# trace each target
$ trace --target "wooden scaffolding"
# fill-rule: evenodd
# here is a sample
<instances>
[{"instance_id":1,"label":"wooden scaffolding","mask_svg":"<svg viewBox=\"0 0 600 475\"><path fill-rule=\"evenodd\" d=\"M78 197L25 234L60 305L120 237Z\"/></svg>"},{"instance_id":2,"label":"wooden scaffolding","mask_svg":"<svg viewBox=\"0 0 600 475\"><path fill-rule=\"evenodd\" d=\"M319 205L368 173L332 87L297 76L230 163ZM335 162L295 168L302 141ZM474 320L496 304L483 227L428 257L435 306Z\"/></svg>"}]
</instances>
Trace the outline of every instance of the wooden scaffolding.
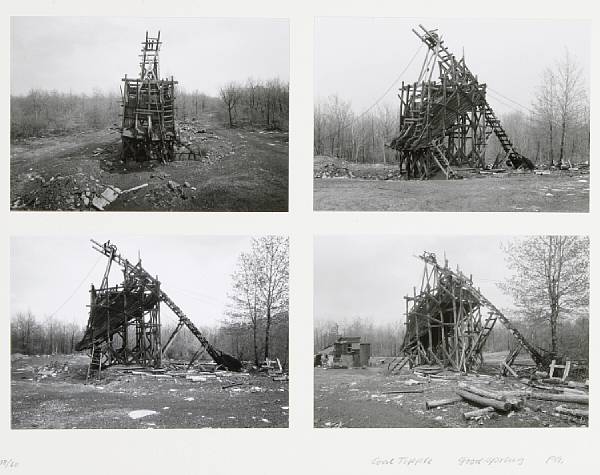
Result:
<instances>
[{"instance_id":1,"label":"wooden scaffolding","mask_svg":"<svg viewBox=\"0 0 600 475\"><path fill-rule=\"evenodd\" d=\"M406 296L406 330L402 350L402 358L396 363L404 365L408 362L412 365L433 364L465 372L478 369L483 362L482 349L497 320L503 324L522 347L526 348L538 366L543 367L548 365L552 357L539 348L533 347L511 323L498 308L483 296L479 289L474 286L472 276L467 277L459 270L450 269L446 260L443 266L438 263L435 254L426 252L418 257L425 263L419 292L415 287L412 296Z\"/></svg>"},{"instance_id":2,"label":"wooden scaffolding","mask_svg":"<svg viewBox=\"0 0 600 475\"><path fill-rule=\"evenodd\" d=\"M415 178L426 179L441 172L446 179L457 178L456 168L486 168L485 151L487 142L492 132L497 137L503 150L505 163L510 167L533 169L534 165L531 161L517 152L486 98L486 84L480 83L467 67L464 58L458 60L446 47L436 30L428 30L419 24L421 31L412 30L428 47L418 80L409 84L402 83L400 91L399 134L388 145L397 151L400 167L405 173L407 179ZM432 79L436 64L439 70L438 81ZM502 161L500 156L491 167L498 167Z\"/></svg>"},{"instance_id":3,"label":"wooden scaffolding","mask_svg":"<svg viewBox=\"0 0 600 475\"><path fill-rule=\"evenodd\" d=\"M92 240L94 250L106 256L108 260L103 279L99 289L91 287L90 312L86 330L82 339L76 346L77 351L90 350L92 357L90 367L95 370L115 364L135 364L148 367L161 367L166 352L179 332L186 326L197 339L203 348L219 366L232 371L241 371L242 365L238 359L214 347L186 315L163 290L160 281L145 270L140 259L137 264L133 264L117 253L117 247L109 242L102 244ZM160 306L163 302L178 318L178 324L163 346L161 339ZM122 268L124 277L122 284L109 286L109 276L113 262Z\"/></svg>"},{"instance_id":4,"label":"wooden scaffolding","mask_svg":"<svg viewBox=\"0 0 600 475\"><path fill-rule=\"evenodd\" d=\"M141 268L141 260L137 265L123 268L123 282L116 285L109 285L109 275L112 267L113 259L109 258L100 288L90 287L90 306L88 323L83 337L76 347L78 351L89 349L92 355L92 369L100 369L115 364L133 364L150 367L161 367L162 361L160 310L160 282L156 279L151 281L142 278L137 271ZM116 253L116 247L108 245L107 250L111 255Z\"/></svg>"},{"instance_id":5,"label":"wooden scaffolding","mask_svg":"<svg viewBox=\"0 0 600 475\"><path fill-rule=\"evenodd\" d=\"M161 79L159 67L160 31L156 37L150 37L147 32L141 51L140 74L138 78L128 78L126 74L123 79L122 100L122 156L125 161L132 159L137 161L156 160L163 162L173 160L175 155L175 145L178 140L175 122L175 86L178 82L173 79Z\"/></svg>"}]
</instances>

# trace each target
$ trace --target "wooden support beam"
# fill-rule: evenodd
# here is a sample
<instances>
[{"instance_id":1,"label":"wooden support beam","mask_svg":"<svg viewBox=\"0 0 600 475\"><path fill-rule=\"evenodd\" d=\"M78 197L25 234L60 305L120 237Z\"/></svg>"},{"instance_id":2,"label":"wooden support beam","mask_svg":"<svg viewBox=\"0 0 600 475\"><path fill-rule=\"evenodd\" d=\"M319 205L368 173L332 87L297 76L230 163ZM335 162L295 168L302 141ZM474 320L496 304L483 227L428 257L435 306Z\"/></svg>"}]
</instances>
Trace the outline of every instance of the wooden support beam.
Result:
<instances>
[{"instance_id":1,"label":"wooden support beam","mask_svg":"<svg viewBox=\"0 0 600 475\"><path fill-rule=\"evenodd\" d=\"M581 394L583 395L573 394L555 394L551 393L531 392L529 397L532 399L537 399L542 400L564 402L568 402L580 404L589 404L589 395Z\"/></svg>"}]
</instances>

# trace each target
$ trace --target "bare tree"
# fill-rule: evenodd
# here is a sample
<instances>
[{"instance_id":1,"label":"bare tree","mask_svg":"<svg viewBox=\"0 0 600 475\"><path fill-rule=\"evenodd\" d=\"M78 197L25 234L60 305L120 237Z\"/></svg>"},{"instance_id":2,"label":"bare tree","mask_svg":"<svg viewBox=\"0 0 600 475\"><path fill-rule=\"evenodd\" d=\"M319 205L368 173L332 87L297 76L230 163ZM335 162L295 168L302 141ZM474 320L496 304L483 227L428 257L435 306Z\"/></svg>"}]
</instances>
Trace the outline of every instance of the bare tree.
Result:
<instances>
[{"instance_id":1,"label":"bare tree","mask_svg":"<svg viewBox=\"0 0 600 475\"><path fill-rule=\"evenodd\" d=\"M547 150L550 166L555 165L555 142L558 138L558 160L556 165L561 166L566 158L569 142L571 142L571 156L576 155L575 137L580 135L579 130L588 126L587 94L583 83L581 69L572 55L566 49L563 58L544 71L541 84L536 95L536 99L533 105L535 117L542 130L542 134L547 137Z\"/></svg>"},{"instance_id":2,"label":"bare tree","mask_svg":"<svg viewBox=\"0 0 600 475\"><path fill-rule=\"evenodd\" d=\"M325 101L317 103L314 113L314 146L315 154L333 156L356 162L387 163L389 154L394 152L386 150L386 145L393 138L398 126L397 115L389 105L385 104L380 106L374 111L357 115L353 112L350 102L345 101L336 95L332 95Z\"/></svg>"},{"instance_id":3,"label":"bare tree","mask_svg":"<svg viewBox=\"0 0 600 475\"><path fill-rule=\"evenodd\" d=\"M543 125L547 135L547 145L549 161L549 166L554 166L554 130L556 119L556 79L555 74L549 67L543 72L542 83L539 87L534 105L534 111L539 122Z\"/></svg>"},{"instance_id":4,"label":"bare tree","mask_svg":"<svg viewBox=\"0 0 600 475\"><path fill-rule=\"evenodd\" d=\"M283 82L277 77L264 82L249 78L244 85L230 83L220 89L220 98L226 107L228 113L230 126L234 123L234 115L237 122L246 122L252 125L259 123L270 129L286 130L288 126L289 104L289 84Z\"/></svg>"},{"instance_id":5,"label":"bare tree","mask_svg":"<svg viewBox=\"0 0 600 475\"><path fill-rule=\"evenodd\" d=\"M236 83L230 82L219 90L219 95L221 99L224 103L227 109L230 127L234 127L233 117L233 113L241 97L239 87Z\"/></svg>"},{"instance_id":6,"label":"bare tree","mask_svg":"<svg viewBox=\"0 0 600 475\"><path fill-rule=\"evenodd\" d=\"M288 307L288 277L289 273L288 238L277 236L267 236L253 239L251 251L240 255L237 268L233 276L232 317L245 320L250 324L253 336L254 353L255 363L258 364L258 331L264 324L264 334L263 345L265 358L270 357L270 343L272 322L274 317L279 314L287 315Z\"/></svg>"},{"instance_id":7,"label":"bare tree","mask_svg":"<svg viewBox=\"0 0 600 475\"><path fill-rule=\"evenodd\" d=\"M289 256L289 245L287 237L275 236L269 236L256 239L252 243L252 255L254 263L254 270L256 275L265 316L265 324L264 355L266 359L270 356L270 338L272 319L275 313L282 312L287 313L288 306Z\"/></svg>"},{"instance_id":8,"label":"bare tree","mask_svg":"<svg viewBox=\"0 0 600 475\"><path fill-rule=\"evenodd\" d=\"M583 87L581 75L581 69L566 49L564 56L557 66L557 89L558 95L557 100L558 118L560 122L560 139L559 166L562 164L565 153L565 142L567 131L573 127L577 119L581 117L581 112L585 104L586 95Z\"/></svg>"},{"instance_id":9,"label":"bare tree","mask_svg":"<svg viewBox=\"0 0 600 475\"><path fill-rule=\"evenodd\" d=\"M234 320L248 322L252 332L253 351L253 355L255 363L258 367L259 354L258 347L258 331L262 315L258 280L250 254L246 253L242 253L239 258L236 270L232 276L233 282L233 292L231 296L231 306L230 317Z\"/></svg>"},{"instance_id":10,"label":"bare tree","mask_svg":"<svg viewBox=\"0 0 600 475\"><path fill-rule=\"evenodd\" d=\"M514 271L514 275L500 284L500 288L512 296L519 311L526 319L535 324L548 323L551 337L551 351L556 355L558 351L558 324L560 319L569 316L578 317L587 316L589 299L589 241L588 237L570 236L535 236L509 243L505 248L509 268Z\"/></svg>"}]
</instances>

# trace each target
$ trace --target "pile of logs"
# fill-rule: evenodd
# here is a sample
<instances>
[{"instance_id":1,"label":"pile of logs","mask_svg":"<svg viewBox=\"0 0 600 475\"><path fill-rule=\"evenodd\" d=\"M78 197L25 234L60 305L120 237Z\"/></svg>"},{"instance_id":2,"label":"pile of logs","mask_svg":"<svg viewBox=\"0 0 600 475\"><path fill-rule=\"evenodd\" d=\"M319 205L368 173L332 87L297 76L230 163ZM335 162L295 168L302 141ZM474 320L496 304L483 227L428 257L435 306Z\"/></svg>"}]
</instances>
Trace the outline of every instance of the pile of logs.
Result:
<instances>
[{"instance_id":1,"label":"pile of logs","mask_svg":"<svg viewBox=\"0 0 600 475\"><path fill-rule=\"evenodd\" d=\"M526 407L530 409L539 411L540 407L533 403L532 400L551 401L583 405L589 405L589 396L586 392L576 389L566 387L561 390L550 391L539 387L543 391L531 389L523 390L500 391L483 388L460 382L455 390L455 396L439 400L426 401L426 410L463 401L481 408L463 413L463 417L467 420L478 420L482 418L495 417L499 414L507 414L513 411L519 411ZM589 413L587 409L579 409L560 405L554 409L554 414L580 421L587 418Z\"/></svg>"}]
</instances>

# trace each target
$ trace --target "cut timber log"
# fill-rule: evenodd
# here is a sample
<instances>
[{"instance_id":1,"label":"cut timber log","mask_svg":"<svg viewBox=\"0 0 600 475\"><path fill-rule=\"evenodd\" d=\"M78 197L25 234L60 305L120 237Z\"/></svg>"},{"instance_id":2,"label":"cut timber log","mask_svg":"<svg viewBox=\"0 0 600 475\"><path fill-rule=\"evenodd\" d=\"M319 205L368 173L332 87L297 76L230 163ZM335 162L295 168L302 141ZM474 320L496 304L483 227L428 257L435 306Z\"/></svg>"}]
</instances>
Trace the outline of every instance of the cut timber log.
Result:
<instances>
[{"instance_id":1,"label":"cut timber log","mask_svg":"<svg viewBox=\"0 0 600 475\"><path fill-rule=\"evenodd\" d=\"M535 399L552 401L565 402L584 404L589 405L589 395L563 394L554 394L550 393L548 394L537 392L533 392L530 394L530 398Z\"/></svg>"},{"instance_id":2,"label":"cut timber log","mask_svg":"<svg viewBox=\"0 0 600 475\"><path fill-rule=\"evenodd\" d=\"M507 412L511 410L511 404L505 401L499 401L494 399L483 397L461 389L457 389L456 392L462 398L471 403L481 406L488 407L492 407L498 411Z\"/></svg>"},{"instance_id":3,"label":"cut timber log","mask_svg":"<svg viewBox=\"0 0 600 475\"><path fill-rule=\"evenodd\" d=\"M463 417L467 420L474 419L487 415L493 416L496 415L494 407L485 407L485 408L463 413Z\"/></svg>"},{"instance_id":4,"label":"cut timber log","mask_svg":"<svg viewBox=\"0 0 600 475\"><path fill-rule=\"evenodd\" d=\"M459 388L463 389L477 395L487 398L489 398L507 402L511 405L513 409L521 409L523 406L523 401L517 397L513 396L508 396L502 392L498 392L477 387L468 385L464 383L460 383Z\"/></svg>"},{"instance_id":5,"label":"cut timber log","mask_svg":"<svg viewBox=\"0 0 600 475\"><path fill-rule=\"evenodd\" d=\"M561 406L559 406L555 408L555 412L566 415L585 418L589 418L589 411L580 409L568 408Z\"/></svg>"},{"instance_id":6,"label":"cut timber log","mask_svg":"<svg viewBox=\"0 0 600 475\"><path fill-rule=\"evenodd\" d=\"M431 409L437 407L453 404L462 401L462 397L458 396L450 398L430 401L426 401L425 405L427 409Z\"/></svg>"}]
</instances>

